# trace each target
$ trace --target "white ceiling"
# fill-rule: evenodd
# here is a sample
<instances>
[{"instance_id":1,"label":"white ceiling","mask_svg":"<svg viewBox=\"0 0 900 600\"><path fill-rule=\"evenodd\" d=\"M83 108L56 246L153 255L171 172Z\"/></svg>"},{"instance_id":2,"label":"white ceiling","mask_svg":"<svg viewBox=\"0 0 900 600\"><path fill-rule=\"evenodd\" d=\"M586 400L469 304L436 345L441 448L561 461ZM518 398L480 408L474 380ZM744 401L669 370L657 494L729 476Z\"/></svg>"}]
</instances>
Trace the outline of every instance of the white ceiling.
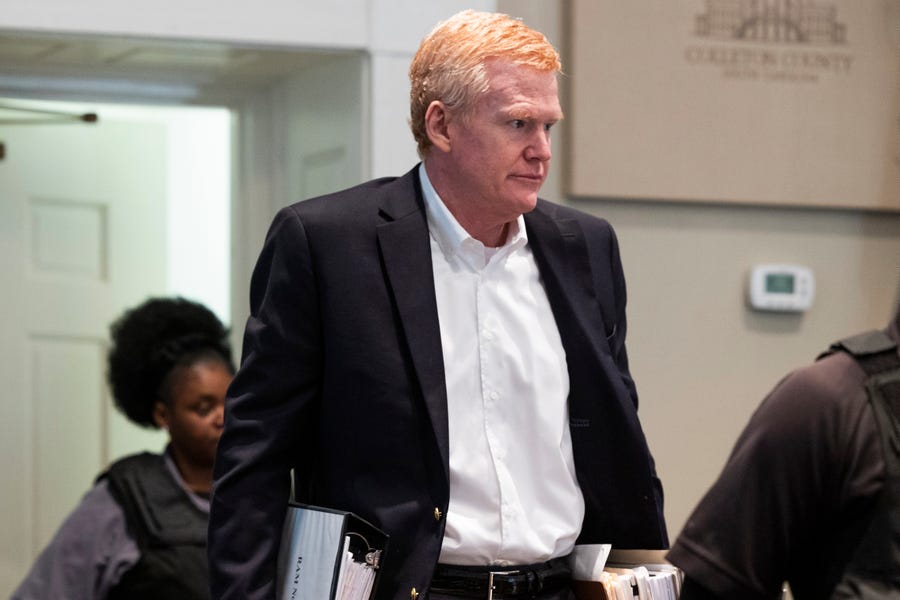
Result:
<instances>
[{"instance_id":1,"label":"white ceiling","mask_svg":"<svg viewBox=\"0 0 900 600\"><path fill-rule=\"evenodd\" d=\"M201 103L208 97L234 97L266 87L304 68L333 56L333 51L236 46L224 43L100 36L82 36L0 31L0 96L32 96L40 89L42 94L56 97L94 95L147 97L156 95L177 97L179 101Z\"/></svg>"}]
</instances>

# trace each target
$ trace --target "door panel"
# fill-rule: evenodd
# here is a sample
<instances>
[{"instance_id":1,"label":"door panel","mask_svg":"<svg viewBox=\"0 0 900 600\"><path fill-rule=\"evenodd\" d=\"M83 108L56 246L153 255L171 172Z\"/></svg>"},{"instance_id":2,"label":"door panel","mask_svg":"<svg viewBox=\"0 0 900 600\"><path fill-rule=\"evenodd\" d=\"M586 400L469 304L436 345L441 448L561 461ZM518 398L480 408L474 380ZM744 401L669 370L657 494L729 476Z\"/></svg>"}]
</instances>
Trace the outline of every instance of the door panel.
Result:
<instances>
[{"instance_id":1,"label":"door panel","mask_svg":"<svg viewBox=\"0 0 900 600\"><path fill-rule=\"evenodd\" d=\"M8 595L24 575L36 555L111 458L142 448L161 449L165 439L164 434L145 435L114 412L104 378L109 323L126 308L165 288L166 132L164 125L102 121L95 125L35 125L5 128L2 134L7 156L0 164L0 275L5 290L0 299L0 381L4 381L4 395L0 402L0 420L4 425L4 435L0 436L0 477L6 491L0 495L0 595Z\"/></svg>"},{"instance_id":2,"label":"door panel","mask_svg":"<svg viewBox=\"0 0 900 600\"><path fill-rule=\"evenodd\" d=\"M105 396L102 381L104 345L100 339L56 336L29 335L29 364L26 369L32 376L25 389L30 389L31 443L34 453L30 464L33 481L32 489L34 512L30 542L32 547L40 547L50 539L60 523L89 484L91 473L95 473L104 459L104 416Z\"/></svg>"}]
</instances>

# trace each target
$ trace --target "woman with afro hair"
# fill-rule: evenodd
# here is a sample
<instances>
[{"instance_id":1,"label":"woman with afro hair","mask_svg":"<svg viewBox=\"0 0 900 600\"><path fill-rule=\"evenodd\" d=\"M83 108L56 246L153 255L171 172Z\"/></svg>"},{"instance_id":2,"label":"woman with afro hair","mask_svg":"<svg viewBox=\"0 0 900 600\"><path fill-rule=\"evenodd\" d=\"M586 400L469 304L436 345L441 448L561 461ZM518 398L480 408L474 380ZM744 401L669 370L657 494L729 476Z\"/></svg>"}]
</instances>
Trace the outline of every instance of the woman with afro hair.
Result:
<instances>
[{"instance_id":1,"label":"woman with afro hair","mask_svg":"<svg viewBox=\"0 0 900 600\"><path fill-rule=\"evenodd\" d=\"M116 407L136 425L168 431L168 442L163 454L141 453L117 460L99 477L38 558L11 600L62 598L69 600L145 599L188 600L209 598L206 556L206 534L215 450L223 427L223 402L234 371L226 329L212 312L202 305L182 298L153 298L126 312L111 326L111 345L108 356L108 379Z\"/></svg>"}]
</instances>

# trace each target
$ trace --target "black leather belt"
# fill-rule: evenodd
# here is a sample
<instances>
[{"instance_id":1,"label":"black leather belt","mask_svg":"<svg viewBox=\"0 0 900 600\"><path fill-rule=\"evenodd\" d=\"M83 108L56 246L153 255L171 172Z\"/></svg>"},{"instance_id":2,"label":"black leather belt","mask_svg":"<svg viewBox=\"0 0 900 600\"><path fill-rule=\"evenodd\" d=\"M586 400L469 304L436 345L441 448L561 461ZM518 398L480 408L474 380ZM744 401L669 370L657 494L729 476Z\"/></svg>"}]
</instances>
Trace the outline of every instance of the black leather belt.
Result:
<instances>
[{"instance_id":1,"label":"black leather belt","mask_svg":"<svg viewBox=\"0 0 900 600\"><path fill-rule=\"evenodd\" d=\"M478 566L474 567L438 564L430 588L431 593L460 597L493 600L512 598L535 598L542 594L561 590L571 583L571 574L568 557L560 557L541 564L508 567L490 566Z\"/></svg>"}]
</instances>

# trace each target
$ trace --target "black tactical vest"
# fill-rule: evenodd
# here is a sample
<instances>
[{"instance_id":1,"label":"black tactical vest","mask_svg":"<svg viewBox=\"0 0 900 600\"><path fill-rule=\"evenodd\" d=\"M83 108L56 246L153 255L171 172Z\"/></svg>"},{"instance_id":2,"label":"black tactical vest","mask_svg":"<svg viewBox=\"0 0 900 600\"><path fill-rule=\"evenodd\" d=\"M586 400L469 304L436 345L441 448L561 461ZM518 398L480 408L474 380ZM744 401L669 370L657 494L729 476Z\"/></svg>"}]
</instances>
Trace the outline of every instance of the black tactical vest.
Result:
<instances>
[{"instance_id":1,"label":"black tactical vest","mask_svg":"<svg viewBox=\"0 0 900 600\"><path fill-rule=\"evenodd\" d=\"M160 455L144 453L123 459L113 464L104 476L108 479L110 491L123 510L129 531L135 538L141 554L139 562L125 574L109 596L110 600L206 600L210 599L206 546L208 515L193 504L187 494L173 479Z\"/></svg>"},{"instance_id":2,"label":"black tactical vest","mask_svg":"<svg viewBox=\"0 0 900 600\"><path fill-rule=\"evenodd\" d=\"M845 339L834 344L829 352L844 351L853 356L867 374L866 386L868 397L880 432L885 461L885 483L877 503L874 516L861 542L847 566L831 597L833 600L854 599L876 600L900 599L900 360L895 342L882 331L873 331Z\"/></svg>"}]
</instances>

